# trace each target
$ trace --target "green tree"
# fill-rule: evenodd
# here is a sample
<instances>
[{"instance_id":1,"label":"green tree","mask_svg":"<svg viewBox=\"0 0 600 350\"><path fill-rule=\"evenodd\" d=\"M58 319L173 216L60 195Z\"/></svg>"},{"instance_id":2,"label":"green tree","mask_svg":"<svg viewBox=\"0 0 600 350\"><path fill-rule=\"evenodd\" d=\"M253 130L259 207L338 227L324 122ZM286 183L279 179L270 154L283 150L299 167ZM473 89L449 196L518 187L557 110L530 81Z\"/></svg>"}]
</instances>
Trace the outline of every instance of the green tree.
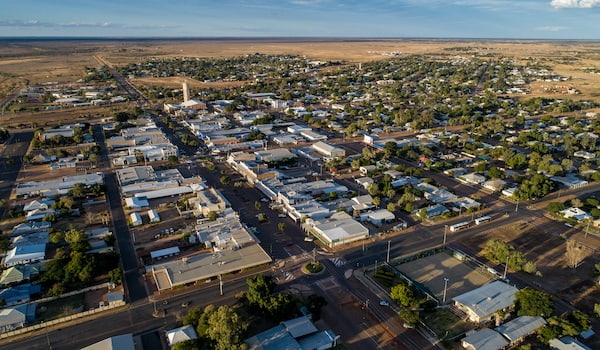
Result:
<instances>
[{"instance_id":1,"label":"green tree","mask_svg":"<svg viewBox=\"0 0 600 350\"><path fill-rule=\"evenodd\" d=\"M553 302L550 295L544 292L527 287L518 291L515 296L515 307L519 316L542 316L547 317L552 314L553 306Z\"/></svg>"},{"instance_id":2,"label":"green tree","mask_svg":"<svg viewBox=\"0 0 600 350\"><path fill-rule=\"evenodd\" d=\"M260 211L261 207L262 207L260 202L259 201L255 201L254 204L255 210Z\"/></svg>"},{"instance_id":3,"label":"green tree","mask_svg":"<svg viewBox=\"0 0 600 350\"><path fill-rule=\"evenodd\" d=\"M167 160L169 164L173 165L177 164L179 160L177 156L171 155L172 156L168 156Z\"/></svg>"},{"instance_id":4,"label":"green tree","mask_svg":"<svg viewBox=\"0 0 600 350\"><path fill-rule=\"evenodd\" d=\"M205 335L214 342L215 350L243 350L247 349L247 345L243 343L243 336L249 324L240 317L230 306L226 305L219 307L216 311L210 314L208 321L208 328Z\"/></svg>"},{"instance_id":5,"label":"green tree","mask_svg":"<svg viewBox=\"0 0 600 350\"><path fill-rule=\"evenodd\" d=\"M61 282L55 282L47 292L47 295L50 296L60 296L66 292L66 288L64 286Z\"/></svg>"},{"instance_id":6,"label":"green tree","mask_svg":"<svg viewBox=\"0 0 600 350\"><path fill-rule=\"evenodd\" d=\"M564 203L560 202L552 202L547 205L547 208L546 208L549 214L554 215L558 214L561 211L565 209L565 207Z\"/></svg>"},{"instance_id":7,"label":"green tree","mask_svg":"<svg viewBox=\"0 0 600 350\"><path fill-rule=\"evenodd\" d=\"M396 302L403 306L407 307L414 306L417 302L417 298L416 294L412 288L406 284L402 283L396 285L392 287L390 293L390 297Z\"/></svg>"},{"instance_id":8,"label":"green tree","mask_svg":"<svg viewBox=\"0 0 600 350\"><path fill-rule=\"evenodd\" d=\"M219 178L220 183L224 185L228 185L229 184L231 180L229 176L225 176L225 175Z\"/></svg>"},{"instance_id":9,"label":"green tree","mask_svg":"<svg viewBox=\"0 0 600 350\"><path fill-rule=\"evenodd\" d=\"M218 217L218 215L215 211L211 211L208 213L208 217L210 221L216 221Z\"/></svg>"},{"instance_id":10,"label":"green tree","mask_svg":"<svg viewBox=\"0 0 600 350\"><path fill-rule=\"evenodd\" d=\"M120 268L116 268L114 269L109 271L108 274L108 275L110 282L117 284L121 284L120 283L123 277L123 273L121 269Z\"/></svg>"},{"instance_id":11,"label":"green tree","mask_svg":"<svg viewBox=\"0 0 600 350\"><path fill-rule=\"evenodd\" d=\"M177 343L173 345L172 350L200 350L200 348L197 341L195 340L186 340Z\"/></svg>"},{"instance_id":12,"label":"green tree","mask_svg":"<svg viewBox=\"0 0 600 350\"><path fill-rule=\"evenodd\" d=\"M250 306L260 309L266 309L271 295L274 291L276 286L275 282L271 276L261 274L254 277L248 278L246 282L248 286L248 290L245 295L247 301Z\"/></svg>"},{"instance_id":13,"label":"green tree","mask_svg":"<svg viewBox=\"0 0 600 350\"><path fill-rule=\"evenodd\" d=\"M427 219L428 215L427 214L427 210L424 208L423 208L419 210L418 215L421 220L423 220Z\"/></svg>"},{"instance_id":14,"label":"green tree","mask_svg":"<svg viewBox=\"0 0 600 350\"><path fill-rule=\"evenodd\" d=\"M285 223L283 222L279 222L278 225L278 229L281 233L282 232L285 230Z\"/></svg>"}]
</instances>

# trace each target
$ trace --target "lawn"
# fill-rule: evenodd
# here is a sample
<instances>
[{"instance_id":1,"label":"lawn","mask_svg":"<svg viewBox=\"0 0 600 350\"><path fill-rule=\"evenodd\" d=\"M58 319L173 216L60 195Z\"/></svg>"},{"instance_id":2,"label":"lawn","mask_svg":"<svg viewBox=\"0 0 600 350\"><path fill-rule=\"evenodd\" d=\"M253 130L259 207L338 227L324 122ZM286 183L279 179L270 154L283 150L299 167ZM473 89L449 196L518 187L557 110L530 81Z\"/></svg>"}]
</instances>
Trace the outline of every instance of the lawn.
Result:
<instances>
[{"instance_id":1,"label":"lawn","mask_svg":"<svg viewBox=\"0 0 600 350\"><path fill-rule=\"evenodd\" d=\"M75 295L58 299L44 303L38 306L38 314L37 321L46 321L63 317L73 314L77 312L83 311L84 303L84 293L80 293Z\"/></svg>"},{"instance_id":2,"label":"lawn","mask_svg":"<svg viewBox=\"0 0 600 350\"><path fill-rule=\"evenodd\" d=\"M473 328L469 323L464 321L447 309L437 309L436 311L429 313L423 313L423 322L432 330L437 334L438 338L443 339L453 338Z\"/></svg>"}]
</instances>

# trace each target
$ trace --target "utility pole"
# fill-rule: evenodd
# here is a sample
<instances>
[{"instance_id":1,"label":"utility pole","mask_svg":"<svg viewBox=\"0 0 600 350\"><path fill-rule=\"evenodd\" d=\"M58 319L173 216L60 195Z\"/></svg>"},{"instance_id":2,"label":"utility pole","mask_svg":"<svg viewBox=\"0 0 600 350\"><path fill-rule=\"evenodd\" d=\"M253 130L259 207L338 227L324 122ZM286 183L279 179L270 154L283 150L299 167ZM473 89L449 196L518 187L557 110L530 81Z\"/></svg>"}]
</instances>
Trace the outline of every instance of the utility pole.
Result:
<instances>
[{"instance_id":1,"label":"utility pole","mask_svg":"<svg viewBox=\"0 0 600 350\"><path fill-rule=\"evenodd\" d=\"M219 274L219 282L220 294L222 297L223 293L223 285L222 276L223 275Z\"/></svg>"},{"instance_id":2,"label":"utility pole","mask_svg":"<svg viewBox=\"0 0 600 350\"><path fill-rule=\"evenodd\" d=\"M587 226L586 228L584 237L588 237L587 236L589 232L589 228L591 221L591 219L588 219L587 222Z\"/></svg>"},{"instance_id":3,"label":"utility pole","mask_svg":"<svg viewBox=\"0 0 600 350\"><path fill-rule=\"evenodd\" d=\"M387 258L386 261L389 265L390 258L390 254L391 240L388 240Z\"/></svg>"},{"instance_id":4,"label":"utility pole","mask_svg":"<svg viewBox=\"0 0 600 350\"><path fill-rule=\"evenodd\" d=\"M444 277L444 284L443 299L442 304L445 304L446 298L447 288L447 284L449 280L449 279Z\"/></svg>"},{"instance_id":5,"label":"utility pole","mask_svg":"<svg viewBox=\"0 0 600 350\"><path fill-rule=\"evenodd\" d=\"M444 249L446 245L447 231L448 225L444 225L444 230L443 243L443 247Z\"/></svg>"},{"instance_id":6,"label":"utility pole","mask_svg":"<svg viewBox=\"0 0 600 350\"><path fill-rule=\"evenodd\" d=\"M510 255L508 255L506 261L505 267L503 275L503 279L506 279L507 272L509 263Z\"/></svg>"},{"instance_id":7,"label":"utility pole","mask_svg":"<svg viewBox=\"0 0 600 350\"><path fill-rule=\"evenodd\" d=\"M517 204L516 202L515 212L519 211L518 210L519 203L519 199L517 197Z\"/></svg>"}]
</instances>

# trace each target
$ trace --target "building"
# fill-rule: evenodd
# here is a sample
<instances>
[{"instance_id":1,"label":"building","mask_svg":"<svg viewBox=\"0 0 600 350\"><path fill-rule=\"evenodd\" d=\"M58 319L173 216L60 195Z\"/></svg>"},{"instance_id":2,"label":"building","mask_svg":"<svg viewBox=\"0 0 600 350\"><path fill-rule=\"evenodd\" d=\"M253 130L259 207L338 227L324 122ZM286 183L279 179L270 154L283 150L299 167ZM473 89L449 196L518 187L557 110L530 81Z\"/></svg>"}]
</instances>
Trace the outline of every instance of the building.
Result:
<instances>
[{"instance_id":1,"label":"building","mask_svg":"<svg viewBox=\"0 0 600 350\"><path fill-rule=\"evenodd\" d=\"M245 340L249 350L324 350L336 347L339 337L329 330L319 332L307 315L295 319L283 322L279 325Z\"/></svg>"},{"instance_id":2,"label":"building","mask_svg":"<svg viewBox=\"0 0 600 350\"><path fill-rule=\"evenodd\" d=\"M45 260L45 252L46 244L33 244L29 245L17 245L13 248L7 252L6 256L2 259L2 265L5 267L9 267L24 264L28 264L37 262L41 262Z\"/></svg>"},{"instance_id":3,"label":"building","mask_svg":"<svg viewBox=\"0 0 600 350\"><path fill-rule=\"evenodd\" d=\"M208 217L210 212L220 213L228 207L228 201L224 198L220 192L215 189L211 187L205 190L197 192L196 197L188 199L188 203L192 209L196 217Z\"/></svg>"},{"instance_id":4,"label":"building","mask_svg":"<svg viewBox=\"0 0 600 350\"><path fill-rule=\"evenodd\" d=\"M578 221L588 220L593 219L593 217L585 211L581 209L575 207L571 207L561 211L559 212L566 218L572 218Z\"/></svg>"},{"instance_id":5,"label":"building","mask_svg":"<svg viewBox=\"0 0 600 350\"><path fill-rule=\"evenodd\" d=\"M196 332L190 324L185 326L181 327L170 330L166 332L166 336L168 344L171 347L180 342L197 339L198 337Z\"/></svg>"},{"instance_id":6,"label":"building","mask_svg":"<svg viewBox=\"0 0 600 350\"><path fill-rule=\"evenodd\" d=\"M139 226L143 224L143 222L140 214L136 212L130 214L130 221L132 226Z\"/></svg>"},{"instance_id":7,"label":"building","mask_svg":"<svg viewBox=\"0 0 600 350\"><path fill-rule=\"evenodd\" d=\"M304 230L314 236L325 245L332 248L341 245L368 238L369 234L369 230L368 229L345 212L337 212L332 214L330 218L319 221L307 220L303 227Z\"/></svg>"},{"instance_id":8,"label":"building","mask_svg":"<svg viewBox=\"0 0 600 350\"><path fill-rule=\"evenodd\" d=\"M104 183L104 173L99 172L95 173L81 175L65 176L58 179L43 181L33 181L17 184L15 191L17 197L37 195L55 196L64 195L78 183L88 186Z\"/></svg>"},{"instance_id":9,"label":"building","mask_svg":"<svg viewBox=\"0 0 600 350\"><path fill-rule=\"evenodd\" d=\"M470 350L499 350L509 345L509 343L500 333L488 328L484 328L466 337L461 340L461 344L465 349Z\"/></svg>"},{"instance_id":10,"label":"building","mask_svg":"<svg viewBox=\"0 0 600 350\"><path fill-rule=\"evenodd\" d=\"M19 265L11 267L2 271L2 274L0 274L0 286L5 286L13 284L17 284L31 279L31 277L38 274L40 269L39 265L33 264L26 265Z\"/></svg>"},{"instance_id":11,"label":"building","mask_svg":"<svg viewBox=\"0 0 600 350\"><path fill-rule=\"evenodd\" d=\"M530 316L520 316L494 329L501 334L512 344L517 343L527 336L546 324L546 322L543 317L538 316L534 317Z\"/></svg>"},{"instance_id":12,"label":"building","mask_svg":"<svg viewBox=\"0 0 600 350\"><path fill-rule=\"evenodd\" d=\"M518 290L517 288L500 281L495 281L488 284L460 295L453 298L456 306L467 314L469 319L473 322L480 323L491 319L497 311L507 309L513 306L515 301L515 295Z\"/></svg>"},{"instance_id":13,"label":"building","mask_svg":"<svg viewBox=\"0 0 600 350\"><path fill-rule=\"evenodd\" d=\"M558 339L554 339L550 340L549 345L551 349L556 350L593 350L587 346L575 339L569 336Z\"/></svg>"},{"instance_id":14,"label":"building","mask_svg":"<svg viewBox=\"0 0 600 350\"><path fill-rule=\"evenodd\" d=\"M182 83L182 87L183 93L184 102L188 102L190 99L190 91L188 82L185 79Z\"/></svg>"},{"instance_id":15,"label":"building","mask_svg":"<svg viewBox=\"0 0 600 350\"><path fill-rule=\"evenodd\" d=\"M266 163L274 162L278 162L286 160L295 158L296 156L287 149L285 148L278 148L269 150L262 151L258 151L254 152L255 156L256 156L256 160Z\"/></svg>"},{"instance_id":16,"label":"building","mask_svg":"<svg viewBox=\"0 0 600 350\"><path fill-rule=\"evenodd\" d=\"M24 326L26 322L26 314L17 308L5 308L0 310L0 332L7 332Z\"/></svg>"},{"instance_id":17,"label":"building","mask_svg":"<svg viewBox=\"0 0 600 350\"><path fill-rule=\"evenodd\" d=\"M380 226L386 223L393 222L396 218L394 214L386 209L377 209L379 210L370 211L360 214L361 221L366 221L371 223L376 226Z\"/></svg>"},{"instance_id":18,"label":"building","mask_svg":"<svg viewBox=\"0 0 600 350\"><path fill-rule=\"evenodd\" d=\"M150 207L149 206L148 198L144 197L140 197L134 196L136 197L131 197L125 198L125 207L130 209L135 210L141 209Z\"/></svg>"},{"instance_id":19,"label":"building","mask_svg":"<svg viewBox=\"0 0 600 350\"><path fill-rule=\"evenodd\" d=\"M26 303L30 302L32 295L41 293L41 285L37 284L26 283L9 288L4 289L0 289L0 299L4 300L5 305L9 306Z\"/></svg>"},{"instance_id":20,"label":"building","mask_svg":"<svg viewBox=\"0 0 600 350\"><path fill-rule=\"evenodd\" d=\"M101 341L85 347L79 350L136 350L134 340L132 334L125 334L123 335L119 335L108 338Z\"/></svg>"},{"instance_id":21,"label":"building","mask_svg":"<svg viewBox=\"0 0 600 350\"><path fill-rule=\"evenodd\" d=\"M147 214L149 218L149 222L152 223L156 223L161 221L160 217L156 210L152 209L150 210L148 210Z\"/></svg>"},{"instance_id":22,"label":"building","mask_svg":"<svg viewBox=\"0 0 600 350\"><path fill-rule=\"evenodd\" d=\"M318 152L324 156L330 158L340 158L345 156L345 150L339 147L333 146L324 142L320 141L315 143L311 146L311 147Z\"/></svg>"}]
</instances>

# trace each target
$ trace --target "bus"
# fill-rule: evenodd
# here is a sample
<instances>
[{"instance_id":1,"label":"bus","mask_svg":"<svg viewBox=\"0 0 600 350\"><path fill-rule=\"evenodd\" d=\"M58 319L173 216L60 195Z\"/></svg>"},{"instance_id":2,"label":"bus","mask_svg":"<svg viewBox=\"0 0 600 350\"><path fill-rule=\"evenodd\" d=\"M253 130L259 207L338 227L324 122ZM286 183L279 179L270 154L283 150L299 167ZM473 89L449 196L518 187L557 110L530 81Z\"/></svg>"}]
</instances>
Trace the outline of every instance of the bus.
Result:
<instances>
[{"instance_id":1,"label":"bus","mask_svg":"<svg viewBox=\"0 0 600 350\"><path fill-rule=\"evenodd\" d=\"M464 229L468 228L470 226L469 222L462 222L450 226L450 231L455 232Z\"/></svg>"},{"instance_id":2,"label":"bus","mask_svg":"<svg viewBox=\"0 0 600 350\"><path fill-rule=\"evenodd\" d=\"M491 217L489 216L483 216L475 219L475 224L478 225L487 222L491 221Z\"/></svg>"}]
</instances>

